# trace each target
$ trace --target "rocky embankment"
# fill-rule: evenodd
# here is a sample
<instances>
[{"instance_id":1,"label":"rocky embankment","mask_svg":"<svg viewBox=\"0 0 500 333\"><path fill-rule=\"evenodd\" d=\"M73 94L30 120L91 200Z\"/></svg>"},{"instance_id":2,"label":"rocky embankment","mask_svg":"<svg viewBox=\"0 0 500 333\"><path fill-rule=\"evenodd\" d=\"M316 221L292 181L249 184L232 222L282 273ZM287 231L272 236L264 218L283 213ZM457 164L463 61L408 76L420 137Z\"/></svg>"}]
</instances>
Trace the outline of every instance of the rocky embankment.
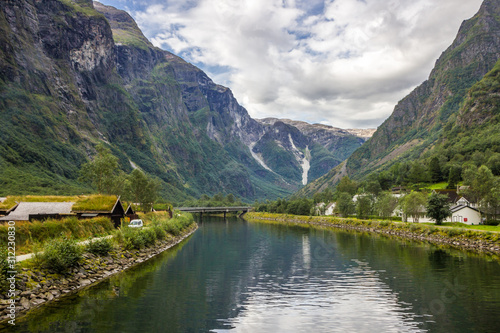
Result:
<instances>
[{"instance_id":1,"label":"rocky embankment","mask_svg":"<svg viewBox=\"0 0 500 333\"><path fill-rule=\"evenodd\" d=\"M157 255L181 242L197 230L197 224L193 222L193 225L184 230L179 236L158 241L154 247L137 250L126 250L119 248L112 251L105 257L96 256L90 253L84 253L82 263L77 267L72 269L65 275L53 274L47 271L24 268L18 271L16 283L16 318L30 310L65 295L71 294L88 286L98 283L111 276L124 271ZM9 300L3 293L0 297L0 323L11 319L10 315Z\"/></svg>"},{"instance_id":2,"label":"rocky embankment","mask_svg":"<svg viewBox=\"0 0 500 333\"><path fill-rule=\"evenodd\" d=\"M332 217L314 217L259 213L252 212L245 215L245 219L252 220L272 221L273 222L287 224L296 224L353 230L391 236L400 238L451 246L456 248L489 254L500 255L500 234L495 232L484 231L456 228L432 226L415 223L410 223L348 219L344 219Z\"/></svg>"}]
</instances>

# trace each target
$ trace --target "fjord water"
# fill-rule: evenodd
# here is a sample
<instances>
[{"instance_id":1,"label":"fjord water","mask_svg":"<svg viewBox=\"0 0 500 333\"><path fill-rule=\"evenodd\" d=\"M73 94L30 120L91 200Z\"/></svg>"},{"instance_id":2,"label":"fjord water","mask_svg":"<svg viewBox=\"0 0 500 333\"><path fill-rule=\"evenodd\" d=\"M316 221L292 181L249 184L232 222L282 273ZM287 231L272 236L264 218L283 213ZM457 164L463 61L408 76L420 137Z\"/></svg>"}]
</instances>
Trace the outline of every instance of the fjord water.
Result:
<instances>
[{"instance_id":1,"label":"fjord water","mask_svg":"<svg viewBox=\"0 0 500 333\"><path fill-rule=\"evenodd\" d=\"M214 332L341 332L497 332L500 326L500 266L498 261L487 257L411 242L358 233L255 223L234 219L204 219L196 233L180 245L141 265L80 293L44 307L19 320L15 330L30 332Z\"/></svg>"}]
</instances>

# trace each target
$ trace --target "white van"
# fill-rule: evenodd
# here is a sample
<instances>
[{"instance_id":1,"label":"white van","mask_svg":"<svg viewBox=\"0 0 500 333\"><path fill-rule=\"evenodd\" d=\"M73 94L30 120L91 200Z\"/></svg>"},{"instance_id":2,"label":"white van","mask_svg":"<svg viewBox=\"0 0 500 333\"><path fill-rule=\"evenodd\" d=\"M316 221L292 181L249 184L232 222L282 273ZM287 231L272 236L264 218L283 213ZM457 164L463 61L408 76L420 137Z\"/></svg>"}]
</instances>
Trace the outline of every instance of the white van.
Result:
<instances>
[{"instance_id":1,"label":"white van","mask_svg":"<svg viewBox=\"0 0 500 333\"><path fill-rule=\"evenodd\" d=\"M128 225L128 227L138 228L143 227L143 221L140 219L135 219L131 221Z\"/></svg>"}]
</instances>

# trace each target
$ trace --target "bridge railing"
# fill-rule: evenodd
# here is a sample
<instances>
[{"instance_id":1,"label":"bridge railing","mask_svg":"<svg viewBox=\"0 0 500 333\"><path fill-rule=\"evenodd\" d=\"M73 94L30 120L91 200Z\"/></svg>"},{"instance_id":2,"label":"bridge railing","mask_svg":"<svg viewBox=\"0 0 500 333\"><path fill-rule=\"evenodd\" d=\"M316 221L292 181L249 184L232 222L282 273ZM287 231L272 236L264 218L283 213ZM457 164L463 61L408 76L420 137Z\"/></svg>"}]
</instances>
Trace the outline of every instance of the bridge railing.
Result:
<instances>
[{"instance_id":1,"label":"bridge railing","mask_svg":"<svg viewBox=\"0 0 500 333\"><path fill-rule=\"evenodd\" d=\"M253 209L253 207L247 206L236 206L234 207L184 207L174 208L177 210L185 212L201 213L216 212L235 212L242 211L247 212Z\"/></svg>"}]
</instances>

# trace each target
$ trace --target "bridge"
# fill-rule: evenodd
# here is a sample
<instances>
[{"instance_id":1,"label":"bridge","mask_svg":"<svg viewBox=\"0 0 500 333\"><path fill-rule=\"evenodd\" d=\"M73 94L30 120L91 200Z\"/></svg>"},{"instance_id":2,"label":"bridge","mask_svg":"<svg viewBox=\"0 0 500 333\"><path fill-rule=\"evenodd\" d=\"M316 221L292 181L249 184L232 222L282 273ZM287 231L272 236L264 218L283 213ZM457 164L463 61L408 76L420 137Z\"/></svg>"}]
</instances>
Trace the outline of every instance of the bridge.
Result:
<instances>
[{"instance_id":1,"label":"bridge","mask_svg":"<svg viewBox=\"0 0 500 333\"><path fill-rule=\"evenodd\" d=\"M204 213L223 213L225 218L227 213L230 212L242 212L240 216L248 212L254 208L247 206L237 206L233 207L183 207L177 208L175 209L183 212L196 213L200 213L201 217Z\"/></svg>"}]
</instances>

